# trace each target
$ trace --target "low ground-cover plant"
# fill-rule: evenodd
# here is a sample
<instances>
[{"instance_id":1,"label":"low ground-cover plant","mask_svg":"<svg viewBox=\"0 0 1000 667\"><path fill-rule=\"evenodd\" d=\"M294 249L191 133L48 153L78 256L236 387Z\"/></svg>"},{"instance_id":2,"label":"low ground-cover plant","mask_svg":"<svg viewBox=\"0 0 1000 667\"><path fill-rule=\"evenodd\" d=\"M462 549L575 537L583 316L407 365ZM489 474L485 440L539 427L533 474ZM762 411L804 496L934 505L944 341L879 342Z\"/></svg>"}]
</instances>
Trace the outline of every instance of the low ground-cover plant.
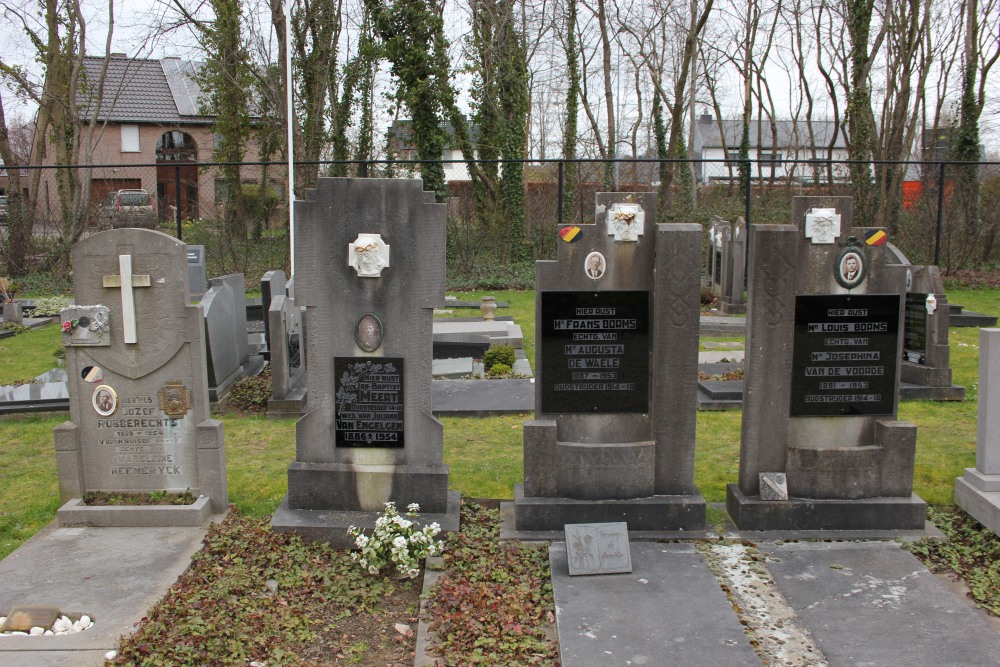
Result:
<instances>
[{"instance_id":1,"label":"low ground-cover plant","mask_svg":"<svg viewBox=\"0 0 1000 667\"><path fill-rule=\"evenodd\" d=\"M227 398L227 407L245 414L257 414L266 412L272 391L271 368L269 364L260 374L254 377L247 377L241 378L234 383Z\"/></svg>"},{"instance_id":2,"label":"low ground-cover plant","mask_svg":"<svg viewBox=\"0 0 1000 667\"><path fill-rule=\"evenodd\" d=\"M51 317L58 316L61 310L69 306L70 300L68 296L48 296L35 299L35 306L32 315L36 317Z\"/></svg>"},{"instance_id":3,"label":"low ground-cover plant","mask_svg":"<svg viewBox=\"0 0 1000 667\"><path fill-rule=\"evenodd\" d=\"M429 606L431 629L435 634L430 648L445 665L558 665L558 649L553 637L554 606L546 545L526 545L518 541L499 541L499 512L467 501L462 507L462 531L449 536L445 558L447 570L431 591Z\"/></svg>"},{"instance_id":4,"label":"low ground-cover plant","mask_svg":"<svg viewBox=\"0 0 1000 667\"><path fill-rule=\"evenodd\" d=\"M370 577L360 572L345 551L334 551L322 544L305 543L296 535L271 531L267 518L249 519L233 509L223 522L211 525L201 551L194 555L191 567L150 612L136 632L122 641L117 655L109 664L149 667L172 665L325 664L403 664L406 659L412 664L413 639L393 630L394 623L413 623L419 593L414 582Z\"/></svg>"},{"instance_id":5,"label":"low ground-cover plant","mask_svg":"<svg viewBox=\"0 0 1000 667\"><path fill-rule=\"evenodd\" d=\"M949 505L940 507L929 507L928 516L945 536L946 540L925 539L905 545L931 570L938 573L951 571L960 576L969 585L969 594L979 607L983 607L993 615L1000 616L1000 538L956 506Z\"/></svg>"},{"instance_id":6,"label":"low ground-cover plant","mask_svg":"<svg viewBox=\"0 0 1000 667\"><path fill-rule=\"evenodd\" d=\"M167 505L191 505L197 500L190 491L186 491L178 493L163 491L155 491L147 493L101 492L88 492L83 497L84 505L93 506Z\"/></svg>"}]
</instances>

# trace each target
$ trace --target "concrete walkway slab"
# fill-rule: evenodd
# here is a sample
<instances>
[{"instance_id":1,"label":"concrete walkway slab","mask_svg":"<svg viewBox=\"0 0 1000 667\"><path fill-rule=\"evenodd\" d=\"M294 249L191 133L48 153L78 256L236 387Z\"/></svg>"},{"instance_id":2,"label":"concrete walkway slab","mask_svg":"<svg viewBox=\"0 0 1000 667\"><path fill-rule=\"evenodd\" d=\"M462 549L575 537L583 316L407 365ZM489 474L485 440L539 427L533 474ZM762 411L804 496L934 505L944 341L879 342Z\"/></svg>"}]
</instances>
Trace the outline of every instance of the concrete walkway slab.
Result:
<instances>
[{"instance_id":1,"label":"concrete walkway slab","mask_svg":"<svg viewBox=\"0 0 1000 667\"><path fill-rule=\"evenodd\" d=\"M189 566L191 556L200 549L206 528L100 528L84 527L60 528L53 522L0 562L0 616L19 604L56 606L64 613L86 613L95 621L93 627L73 635L40 637L0 637L0 665L7 667L36 667L41 666L80 667L102 665L105 652L116 648L119 638L130 633L147 612Z\"/></svg>"},{"instance_id":2,"label":"concrete walkway slab","mask_svg":"<svg viewBox=\"0 0 1000 667\"><path fill-rule=\"evenodd\" d=\"M1000 664L1000 637L978 612L954 594L912 555L893 542L846 542L761 544L757 547L768 556L767 566L780 590L811 632L831 665L844 667L894 665L912 667L983 666Z\"/></svg>"},{"instance_id":3,"label":"concrete walkway slab","mask_svg":"<svg viewBox=\"0 0 1000 667\"><path fill-rule=\"evenodd\" d=\"M621 665L735 667L762 664L746 639L743 628L715 578L692 543L630 543L633 573L599 576L569 577L565 542L550 545L550 560L562 666L567 667L615 667Z\"/></svg>"}]
</instances>

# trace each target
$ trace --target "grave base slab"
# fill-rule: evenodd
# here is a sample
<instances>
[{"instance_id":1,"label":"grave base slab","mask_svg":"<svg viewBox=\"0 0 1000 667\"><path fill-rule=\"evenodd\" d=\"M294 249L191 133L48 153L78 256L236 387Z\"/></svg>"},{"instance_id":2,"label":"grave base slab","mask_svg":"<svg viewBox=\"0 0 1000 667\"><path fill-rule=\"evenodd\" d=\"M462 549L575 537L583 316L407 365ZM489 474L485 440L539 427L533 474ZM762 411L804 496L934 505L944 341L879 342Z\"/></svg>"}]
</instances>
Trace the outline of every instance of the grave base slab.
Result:
<instances>
[{"instance_id":1,"label":"grave base slab","mask_svg":"<svg viewBox=\"0 0 1000 667\"><path fill-rule=\"evenodd\" d=\"M656 496L623 500L581 500L557 497L525 497L522 485L515 485L514 502L515 531L522 532L562 530L566 523L593 523L626 522L630 531L701 531L705 529L706 519L706 504L700 493L689 495Z\"/></svg>"},{"instance_id":2,"label":"grave base slab","mask_svg":"<svg viewBox=\"0 0 1000 667\"><path fill-rule=\"evenodd\" d=\"M736 484L728 484L726 509L738 529L742 531L863 530L917 530L925 528L926 503L913 493L908 497L884 497L861 499L811 499L791 498L786 501L763 501L757 496L745 496Z\"/></svg>"},{"instance_id":3,"label":"grave base slab","mask_svg":"<svg viewBox=\"0 0 1000 667\"><path fill-rule=\"evenodd\" d=\"M64 528L84 526L91 527L198 527L207 526L212 517L211 499L203 495L190 505L148 505L86 506L81 498L72 498L56 511L59 526Z\"/></svg>"},{"instance_id":4,"label":"grave base slab","mask_svg":"<svg viewBox=\"0 0 1000 667\"><path fill-rule=\"evenodd\" d=\"M955 478L955 503L984 526L1000 535L1000 475L985 475L974 469L966 469L964 477Z\"/></svg>"},{"instance_id":5,"label":"grave base slab","mask_svg":"<svg viewBox=\"0 0 1000 667\"><path fill-rule=\"evenodd\" d=\"M272 517L271 525L272 529L279 532L294 532L307 541L328 543L332 548L345 549L354 548L354 538L347 533L349 526L357 526L370 535L381 512L372 512L333 510L315 510L295 509L289 508L289 499L287 494ZM446 512L421 512L417 522L422 525L437 522L441 527L443 533L458 532L460 525L461 493L455 490L448 493ZM401 507L399 511L405 511L405 507Z\"/></svg>"}]
</instances>

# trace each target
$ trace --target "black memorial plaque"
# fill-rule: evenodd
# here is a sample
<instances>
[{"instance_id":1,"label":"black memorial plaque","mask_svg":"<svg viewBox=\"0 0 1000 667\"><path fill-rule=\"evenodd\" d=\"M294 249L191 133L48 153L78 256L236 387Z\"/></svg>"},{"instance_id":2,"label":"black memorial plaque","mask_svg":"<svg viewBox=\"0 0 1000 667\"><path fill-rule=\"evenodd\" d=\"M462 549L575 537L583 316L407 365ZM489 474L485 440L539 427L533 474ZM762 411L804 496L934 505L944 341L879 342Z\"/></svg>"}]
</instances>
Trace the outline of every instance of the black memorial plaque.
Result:
<instances>
[{"instance_id":1,"label":"black memorial plaque","mask_svg":"<svg viewBox=\"0 0 1000 667\"><path fill-rule=\"evenodd\" d=\"M916 364L926 364L926 350L927 322L928 316L926 302L928 294L914 293L907 293L904 312L904 330L903 359Z\"/></svg>"},{"instance_id":2,"label":"black memorial plaque","mask_svg":"<svg viewBox=\"0 0 1000 667\"><path fill-rule=\"evenodd\" d=\"M399 448L404 446L403 417L403 358L335 357L335 442L337 447L374 447Z\"/></svg>"},{"instance_id":3,"label":"black memorial plaque","mask_svg":"<svg viewBox=\"0 0 1000 667\"><path fill-rule=\"evenodd\" d=\"M651 333L649 291L588 292L543 292L541 296L540 331L541 361L541 411L547 414L597 413L647 413L649 409L649 374Z\"/></svg>"},{"instance_id":4,"label":"black memorial plaque","mask_svg":"<svg viewBox=\"0 0 1000 667\"><path fill-rule=\"evenodd\" d=\"M896 377L899 329L899 295L821 295L796 297L795 327L790 416L892 415L895 411Z\"/></svg>"}]
</instances>

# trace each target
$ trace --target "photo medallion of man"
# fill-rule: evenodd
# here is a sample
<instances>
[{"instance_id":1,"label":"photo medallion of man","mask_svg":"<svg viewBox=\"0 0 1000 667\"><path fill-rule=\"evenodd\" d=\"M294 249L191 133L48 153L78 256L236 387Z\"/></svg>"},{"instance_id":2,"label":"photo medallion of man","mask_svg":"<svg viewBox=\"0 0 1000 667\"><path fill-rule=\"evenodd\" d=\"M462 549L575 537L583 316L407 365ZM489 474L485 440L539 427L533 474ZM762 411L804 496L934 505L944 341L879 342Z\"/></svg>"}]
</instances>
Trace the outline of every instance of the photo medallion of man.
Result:
<instances>
[{"instance_id":1,"label":"photo medallion of man","mask_svg":"<svg viewBox=\"0 0 1000 667\"><path fill-rule=\"evenodd\" d=\"M111 415L116 411L118 398L115 390L108 385L101 384L96 387L92 396L92 404L96 412L101 416L106 417Z\"/></svg>"},{"instance_id":2,"label":"photo medallion of man","mask_svg":"<svg viewBox=\"0 0 1000 667\"><path fill-rule=\"evenodd\" d=\"M602 277L606 269L606 261L603 255L599 252L590 252L585 261L585 270L588 277L595 280Z\"/></svg>"},{"instance_id":3,"label":"photo medallion of man","mask_svg":"<svg viewBox=\"0 0 1000 667\"><path fill-rule=\"evenodd\" d=\"M847 289L852 289L860 285L866 277L867 271L867 263L862 249L859 243L852 237L845 245L844 249L839 253L834 270L835 278L840 285Z\"/></svg>"}]
</instances>

